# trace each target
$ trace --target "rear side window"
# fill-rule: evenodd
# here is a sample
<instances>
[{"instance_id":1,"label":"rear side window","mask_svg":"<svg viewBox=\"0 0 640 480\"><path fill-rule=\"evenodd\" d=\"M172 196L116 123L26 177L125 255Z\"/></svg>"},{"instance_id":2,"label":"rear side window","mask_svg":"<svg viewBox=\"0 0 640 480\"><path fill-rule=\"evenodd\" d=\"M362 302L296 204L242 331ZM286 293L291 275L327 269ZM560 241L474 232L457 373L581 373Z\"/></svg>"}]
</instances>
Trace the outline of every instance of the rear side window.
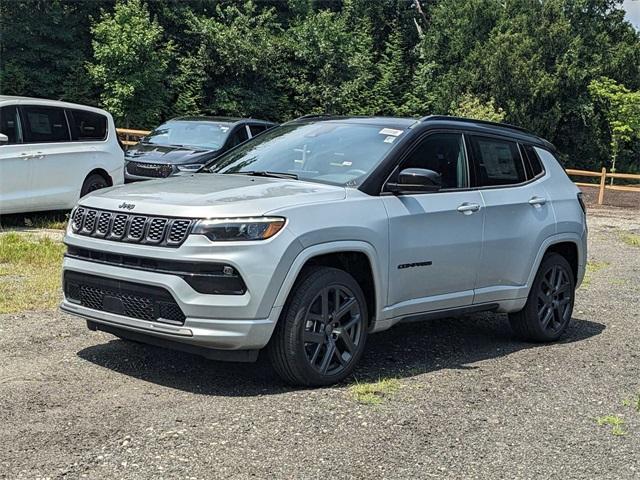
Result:
<instances>
[{"instance_id":1,"label":"rear side window","mask_svg":"<svg viewBox=\"0 0 640 480\"><path fill-rule=\"evenodd\" d=\"M71 137L73 141L98 141L105 140L107 136L107 118L103 115L87 111L75 109L68 109L66 110L69 121L71 133Z\"/></svg>"},{"instance_id":2,"label":"rear side window","mask_svg":"<svg viewBox=\"0 0 640 480\"><path fill-rule=\"evenodd\" d=\"M474 155L477 186L481 187L486 186L495 186L512 185L522 183L526 181L526 176L524 166L518 145L516 142L500 139L485 137L471 136L471 143Z\"/></svg>"},{"instance_id":3,"label":"rear side window","mask_svg":"<svg viewBox=\"0 0 640 480\"><path fill-rule=\"evenodd\" d=\"M8 144L14 144L19 143L21 135L20 134L20 130L19 119L17 113L17 108L14 106L8 106L0 108L0 132L8 137Z\"/></svg>"},{"instance_id":4,"label":"rear side window","mask_svg":"<svg viewBox=\"0 0 640 480\"><path fill-rule=\"evenodd\" d=\"M249 126L251 133L252 137L253 137L263 132L266 128L266 126L264 125L251 125Z\"/></svg>"},{"instance_id":5,"label":"rear side window","mask_svg":"<svg viewBox=\"0 0 640 480\"><path fill-rule=\"evenodd\" d=\"M531 178L535 178L544 172L544 169L540 160L534 148L530 145L525 145L523 146L527 163L528 176Z\"/></svg>"},{"instance_id":6,"label":"rear side window","mask_svg":"<svg viewBox=\"0 0 640 480\"><path fill-rule=\"evenodd\" d=\"M245 126L240 126L232 136L229 141L229 148L234 147L247 140L248 138L247 130Z\"/></svg>"},{"instance_id":7,"label":"rear side window","mask_svg":"<svg viewBox=\"0 0 640 480\"><path fill-rule=\"evenodd\" d=\"M25 106L21 108L21 114L24 139L26 143L40 143L65 142L70 140L69 130L63 108L38 106Z\"/></svg>"}]
</instances>

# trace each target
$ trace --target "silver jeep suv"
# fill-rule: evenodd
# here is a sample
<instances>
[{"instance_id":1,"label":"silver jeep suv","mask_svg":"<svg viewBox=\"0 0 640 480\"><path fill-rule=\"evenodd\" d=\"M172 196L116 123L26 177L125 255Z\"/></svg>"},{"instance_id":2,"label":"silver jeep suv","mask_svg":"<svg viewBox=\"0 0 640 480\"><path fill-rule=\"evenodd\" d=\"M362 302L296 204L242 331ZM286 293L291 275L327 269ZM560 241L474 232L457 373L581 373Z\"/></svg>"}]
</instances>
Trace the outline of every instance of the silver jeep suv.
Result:
<instances>
[{"instance_id":1,"label":"silver jeep suv","mask_svg":"<svg viewBox=\"0 0 640 480\"><path fill-rule=\"evenodd\" d=\"M279 126L213 160L198 173L102 190L83 198L73 212L65 241L63 310L86 319L89 329L109 332L120 337L201 354L214 359L253 361L265 347L276 370L290 384L325 385L340 381L351 373L363 354L368 333L383 331L402 321L488 311L507 312L515 334L532 341L556 341L566 330L572 316L574 293L585 273L587 227L581 194L562 169L550 143L514 126L439 116L417 119L308 116Z\"/></svg>"}]
</instances>

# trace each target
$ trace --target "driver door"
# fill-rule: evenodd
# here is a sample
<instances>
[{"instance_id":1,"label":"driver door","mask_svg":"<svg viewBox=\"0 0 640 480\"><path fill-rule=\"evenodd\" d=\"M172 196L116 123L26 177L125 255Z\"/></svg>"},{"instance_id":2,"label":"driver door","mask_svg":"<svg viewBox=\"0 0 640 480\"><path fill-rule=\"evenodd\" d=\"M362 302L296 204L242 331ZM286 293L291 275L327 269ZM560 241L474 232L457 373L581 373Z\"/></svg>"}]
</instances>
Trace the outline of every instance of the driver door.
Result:
<instances>
[{"instance_id":1,"label":"driver door","mask_svg":"<svg viewBox=\"0 0 640 480\"><path fill-rule=\"evenodd\" d=\"M484 212L482 196L478 191L469 190L469 170L464 137L461 132L436 132L423 137L391 176L406 168L419 168L432 170L441 175L441 190L433 192L382 196L389 218L389 236L390 252L388 300L391 317L405 316L431 311L472 305L482 246Z\"/></svg>"}]
</instances>

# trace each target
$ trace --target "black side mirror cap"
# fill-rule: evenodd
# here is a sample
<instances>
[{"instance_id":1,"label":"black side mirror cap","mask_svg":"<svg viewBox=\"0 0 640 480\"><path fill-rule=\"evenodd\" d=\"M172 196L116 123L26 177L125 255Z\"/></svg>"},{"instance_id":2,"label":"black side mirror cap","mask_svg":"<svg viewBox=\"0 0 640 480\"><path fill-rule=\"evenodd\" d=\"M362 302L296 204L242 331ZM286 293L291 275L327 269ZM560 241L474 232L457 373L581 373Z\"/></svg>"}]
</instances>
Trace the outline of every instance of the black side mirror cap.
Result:
<instances>
[{"instance_id":1,"label":"black side mirror cap","mask_svg":"<svg viewBox=\"0 0 640 480\"><path fill-rule=\"evenodd\" d=\"M394 193L413 192L433 192L442 189L442 179L440 174L432 170L419 168L406 168L399 172L397 179L397 183L390 182L386 184L386 190Z\"/></svg>"}]
</instances>

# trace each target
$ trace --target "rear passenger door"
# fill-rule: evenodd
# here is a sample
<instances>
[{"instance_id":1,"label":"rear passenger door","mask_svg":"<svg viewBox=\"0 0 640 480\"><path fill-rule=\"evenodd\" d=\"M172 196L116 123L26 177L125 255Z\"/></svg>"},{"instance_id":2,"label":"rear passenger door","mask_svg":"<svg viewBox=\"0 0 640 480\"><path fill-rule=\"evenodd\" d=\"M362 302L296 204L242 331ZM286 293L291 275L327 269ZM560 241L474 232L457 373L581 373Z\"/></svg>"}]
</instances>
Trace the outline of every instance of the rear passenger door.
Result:
<instances>
[{"instance_id":1,"label":"rear passenger door","mask_svg":"<svg viewBox=\"0 0 640 480\"><path fill-rule=\"evenodd\" d=\"M69 128L63 108L37 105L22 105L20 109L25 148L29 153L29 162L33 172L31 184L31 207L35 210L44 210L62 208L66 206L64 201L74 189L74 178L78 172L68 163L70 135Z\"/></svg>"},{"instance_id":2,"label":"rear passenger door","mask_svg":"<svg viewBox=\"0 0 640 480\"><path fill-rule=\"evenodd\" d=\"M470 135L474 185L482 195L485 211L482 255L478 272L474 303L489 303L495 301L526 297L526 283L536 256L544 239L555 233L555 220L550 200L544 187L545 175L540 164L533 168L522 145L512 139L494 136Z\"/></svg>"}]
</instances>

